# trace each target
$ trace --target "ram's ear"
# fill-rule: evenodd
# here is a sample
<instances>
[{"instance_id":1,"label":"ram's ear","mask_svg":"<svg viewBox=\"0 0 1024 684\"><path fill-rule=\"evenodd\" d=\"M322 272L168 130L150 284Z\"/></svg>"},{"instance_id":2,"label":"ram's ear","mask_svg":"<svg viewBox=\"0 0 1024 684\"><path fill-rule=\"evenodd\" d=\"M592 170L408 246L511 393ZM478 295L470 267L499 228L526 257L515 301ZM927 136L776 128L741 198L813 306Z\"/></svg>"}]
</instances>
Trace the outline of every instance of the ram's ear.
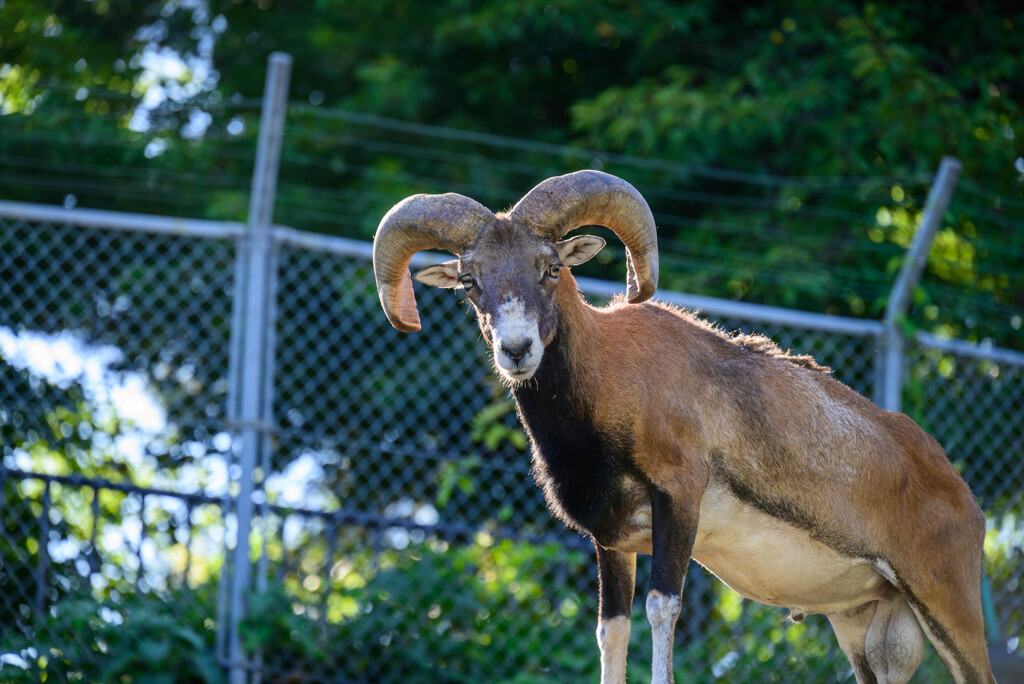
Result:
<instances>
[{"instance_id":1,"label":"ram's ear","mask_svg":"<svg viewBox=\"0 0 1024 684\"><path fill-rule=\"evenodd\" d=\"M571 267L584 263L596 255L605 245L607 241L597 236L581 235L556 243L556 247L561 261L564 266Z\"/></svg>"},{"instance_id":2,"label":"ram's ear","mask_svg":"<svg viewBox=\"0 0 1024 684\"><path fill-rule=\"evenodd\" d=\"M420 270L412 276L414 279L424 284L440 288L457 288L460 284L458 278L459 268L459 264L458 260L452 260Z\"/></svg>"}]
</instances>

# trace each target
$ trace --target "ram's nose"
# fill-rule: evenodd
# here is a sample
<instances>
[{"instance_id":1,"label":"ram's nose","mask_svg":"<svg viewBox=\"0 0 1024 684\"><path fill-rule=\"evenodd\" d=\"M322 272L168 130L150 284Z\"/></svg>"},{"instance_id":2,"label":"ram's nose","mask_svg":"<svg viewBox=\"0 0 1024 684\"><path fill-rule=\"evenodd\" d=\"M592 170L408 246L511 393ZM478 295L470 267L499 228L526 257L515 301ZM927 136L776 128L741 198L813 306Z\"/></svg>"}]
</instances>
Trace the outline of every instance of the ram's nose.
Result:
<instances>
[{"instance_id":1,"label":"ram's nose","mask_svg":"<svg viewBox=\"0 0 1024 684\"><path fill-rule=\"evenodd\" d=\"M533 343L531 339L527 338L520 342L514 343L501 343L501 351L505 353L518 367L523 359L529 352Z\"/></svg>"}]
</instances>

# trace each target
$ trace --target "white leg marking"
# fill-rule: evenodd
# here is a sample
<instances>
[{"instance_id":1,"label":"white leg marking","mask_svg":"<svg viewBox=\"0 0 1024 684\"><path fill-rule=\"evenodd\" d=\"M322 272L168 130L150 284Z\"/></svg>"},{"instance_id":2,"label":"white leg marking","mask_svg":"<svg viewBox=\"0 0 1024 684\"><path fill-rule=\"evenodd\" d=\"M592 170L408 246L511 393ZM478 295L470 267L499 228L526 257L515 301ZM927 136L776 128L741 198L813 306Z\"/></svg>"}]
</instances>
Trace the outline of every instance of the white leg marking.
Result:
<instances>
[{"instance_id":1,"label":"white leg marking","mask_svg":"<svg viewBox=\"0 0 1024 684\"><path fill-rule=\"evenodd\" d=\"M652 684L669 684L673 683L672 650L675 626L681 609L681 597L677 595L666 595L656 590L651 590L648 594L646 605L647 616L652 628L653 645L652 650Z\"/></svg>"},{"instance_id":2,"label":"white leg marking","mask_svg":"<svg viewBox=\"0 0 1024 684\"><path fill-rule=\"evenodd\" d=\"M626 665L628 645L631 627L630 618L623 616L606 620L600 619L598 624L597 639L601 655L601 684L626 684Z\"/></svg>"}]
</instances>

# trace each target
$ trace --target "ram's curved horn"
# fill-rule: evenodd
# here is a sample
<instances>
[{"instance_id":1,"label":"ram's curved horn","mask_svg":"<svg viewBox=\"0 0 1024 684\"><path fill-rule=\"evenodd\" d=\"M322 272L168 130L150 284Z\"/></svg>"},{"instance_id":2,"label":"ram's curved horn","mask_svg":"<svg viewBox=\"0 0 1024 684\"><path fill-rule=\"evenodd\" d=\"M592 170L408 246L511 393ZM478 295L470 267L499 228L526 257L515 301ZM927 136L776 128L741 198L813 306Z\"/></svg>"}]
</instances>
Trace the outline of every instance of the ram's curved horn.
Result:
<instances>
[{"instance_id":1,"label":"ram's curved horn","mask_svg":"<svg viewBox=\"0 0 1024 684\"><path fill-rule=\"evenodd\" d=\"M518 202L509 213L509 219L528 227L536 233L554 240L559 240L568 232L585 225L599 225L613 230L627 248L627 299L635 304L650 298L657 288L659 265L655 222L647 202L633 186L618 177L596 170L584 170L548 179L537 185Z\"/></svg>"},{"instance_id":2,"label":"ram's curved horn","mask_svg":"<svg viewBox=\"0 0 1024 684\"><path fill-rule=\"evenodd\" d=\"M496 219L492 212L476 201L455 193L438 195L413 195L396 204L383 218L374 236L373 255L374 273L381 304L388 319L395 328L403 332L415 332L421 328L409 267L410 260L416 252L426 249L441 249L459 255L476 240L482 228L493 223Z\"/></svg>"}]
</instances>

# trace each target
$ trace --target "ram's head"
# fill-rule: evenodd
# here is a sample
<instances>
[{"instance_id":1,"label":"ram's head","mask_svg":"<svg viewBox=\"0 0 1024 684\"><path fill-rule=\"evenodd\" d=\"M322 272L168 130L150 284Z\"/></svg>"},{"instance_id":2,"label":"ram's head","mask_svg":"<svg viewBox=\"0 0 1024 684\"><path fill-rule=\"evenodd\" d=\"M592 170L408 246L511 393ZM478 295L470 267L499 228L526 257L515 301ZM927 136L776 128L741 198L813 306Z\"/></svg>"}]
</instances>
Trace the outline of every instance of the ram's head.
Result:
<instances>
[{"instance_id":1,"label":"ram's head","mask_svg":"<svg viewBox=\"0 0 1024 684\"><path fill-rule=\"evenodd\" d=\"M539 366L544 349L555 336L558 320L555 293L561 268L579 265L594 256L605 244L602 238L584 235L560 241L567 233L582 226L597 225L609 228L625 243L627 255L627 299L633 303L647 300L657 288L658 258L655 224L648 205L636 189L623 180L602 172L587 170L548 179L535 187L509 211L496 215L476 201L458 194L414 195L399 202L382 219L374 240L374 267L379 297L389 321L401 332L415 332L421 327L408 266L413 255L423 249L443 249L460 258L421 270L414 277L424 284L445 288L463 287L475 308L483 334L493 350L497 370L513 382L529 379Z\"/></svg>"}]
</instances>

